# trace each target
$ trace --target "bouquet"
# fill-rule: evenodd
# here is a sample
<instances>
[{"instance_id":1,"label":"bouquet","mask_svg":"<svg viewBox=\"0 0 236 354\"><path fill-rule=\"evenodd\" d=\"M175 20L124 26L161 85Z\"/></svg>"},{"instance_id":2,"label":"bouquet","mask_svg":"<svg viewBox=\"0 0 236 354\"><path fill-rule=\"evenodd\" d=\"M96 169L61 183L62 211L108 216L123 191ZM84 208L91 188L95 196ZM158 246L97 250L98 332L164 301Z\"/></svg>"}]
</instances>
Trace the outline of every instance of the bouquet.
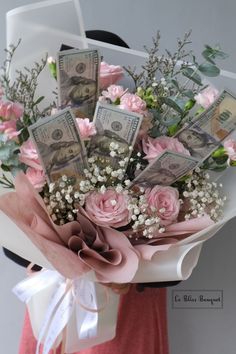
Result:
<instances>
[{"instance_id":1,"label":"bouquet","mask_svg":"<svg viewBox=\"0 0 236 354\"><path fill-rule=\"evenodd\" d=\"M97 283L124 283L187 279L196 265L203 241L212 236L228 220L235 215L235 210L227 208L226 188L218 180L224 171L236 165L236 143L234 139L236 99L227 89L220 93L213 87L203 81L202 76L213 77L221 74L217 62L228 57L219 47L206 46L202 53L203 61L199 63L190 48L190 32L179 39L174 54L167 50L162 56L159 52L160 33L154 38L152 48L147 49L147 59L140 72L130 67L125 68L102 61L98 49L64 49L58 52L57 57L46 57L32 67L17 71L12 82L10 75L12 61L20 43L7 49L7 56L0 79L1 86L0 113L0 155L2 174L0 182L5 188L14 189L0 197L0 208L27 236L43 256L38 264L58 271L44 270L16 287L15 291L21 299L29 303L35 326L34 330L40 342L44 342L44 353L48 352L52 346L60 342L62 329L67 325L67 350L71 351L107 340L115 334L99 327L112 314L115 323L117 300L112 294L107 301L107 289ZM50 81L50 72L58 87L50 105L43 105L45 96L37 96L38 77L46 69ZM32 303L41 291L46 289L47 295L46 305L41 315L33 316ZM79 331L75 333L73 326L76 298L80 299L79 311L81 315ZM25 248L14 233L10 248L14 251ZM134 84L129 88L117 84L128 74ZM81 328L83 321L97 324L84 334ZM20 252L33 262L36 258L29 250ZM66 307L66 314L55 329L56 323ZM85 310L89 308L94 315L92 320ZM100 307L105 311L99 318Z\"/></svg>"}]
</instances>

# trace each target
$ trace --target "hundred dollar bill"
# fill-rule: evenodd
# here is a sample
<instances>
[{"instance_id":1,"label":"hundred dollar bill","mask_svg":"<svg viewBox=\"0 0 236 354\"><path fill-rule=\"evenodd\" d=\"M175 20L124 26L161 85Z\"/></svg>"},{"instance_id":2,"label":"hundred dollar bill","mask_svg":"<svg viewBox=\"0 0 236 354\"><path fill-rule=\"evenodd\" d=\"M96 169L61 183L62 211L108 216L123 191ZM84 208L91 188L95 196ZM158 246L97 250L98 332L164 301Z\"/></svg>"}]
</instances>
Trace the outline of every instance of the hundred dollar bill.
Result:
<instances>
[{"instance_id":1,"label":"hundred dollar bill","mask_svg":"<svg viewBox=\"0 0 236 354\"><path fill-rule=\"evenodd\" d=\"M78 182L84 177L84 169L87 168L87 159L84 144L80 137L74 116L70 109L65 109L58 114L38 120L37 122L29 127L30 136L35 144L43 167L49 183L55 181L63 175L75 177Z\"/></svg>"},{"instance_id":2,"label":"hundred dollar bill","mask_svg":"<svg viewBox=\"0 0 236 354\"><path fill-rule=\"evenodd\" d=\"M92 118L93 116L99 92L99 86L98 82L100 58L97 50L90 50L92 49L84 50L73 49L59 52L58 57L57 73L59 89L59 104L62 109L69 106L73 109L75 116Z\"/></svg>"},{"instance_id":3,"label":"hundred dollar bill","mask_svg":"<svg viewBox=\"0 0 236 354\"><path fill-rule=\"evenodd\" d=\"M236 129L236 97L227 91L225 89L210 107L205 111L201 115L196 121L177 133L176 137L182 142L192 155L200 160L206 159L220 144L224 139Z\"/></svg>"},{"instance_id":4,"label":"hundred dollar bill","mask_svg":"<svg viewBox=\"0 0 236 354\"><path fill-rule=\"evenodd\" d=\"M94 119L94 123L97 131L97 133L91 140L89 150L89 155L97 158L98 166L103 167L110 166L114 169L118 169L122 167L119 162L125 159L125 164L122 168L126 168L130 156L132 152L132 148L134 144L142 122L142 116L138 114L129 112L107 104L97 103ZM114 146L115 153L111 153L111 147Z\"/></svg>"},{"instance_id":5,"label":"hundred dollar bill","mask_svg":"<svg viewBox=\"0 0 236 354\"><path fill-rule=\"evenodd\" d=\"M166 150L159 156L140 173L134 180L131 184L140 184L145 186L156 185L162 185L167 186L172 184L195 168L198 165L199 161L193 157L182 154L177 153Z\"/></svg>"}]
</instances>

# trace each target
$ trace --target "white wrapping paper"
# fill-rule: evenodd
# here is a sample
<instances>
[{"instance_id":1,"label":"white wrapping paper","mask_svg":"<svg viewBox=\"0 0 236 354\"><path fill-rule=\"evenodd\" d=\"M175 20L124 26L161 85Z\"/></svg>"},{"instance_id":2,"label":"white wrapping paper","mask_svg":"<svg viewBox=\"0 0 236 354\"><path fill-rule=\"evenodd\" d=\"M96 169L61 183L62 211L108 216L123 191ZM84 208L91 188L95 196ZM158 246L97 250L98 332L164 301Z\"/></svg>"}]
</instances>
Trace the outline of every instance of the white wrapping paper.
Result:
<instances>
[{"instance_id":1,"label":"white wrapping paper","mask_svg":"<svg viewBox=\"0 0 236 354\"><path fill-rule=\"evenodd\" d=\"M87 48L82 15L79 0L50 0L39 2L14 9L8 12L6 17L7 23L7 47L11 44L16 45L21 38L21 42L15 53L10 70L10 76L14 80L16 70L23 70L24 67L31 68L34 62L39 62L48 55L55 58L62 44L67 44L79 48ZM56 82L50 75L48 68L45 68L39 79L39 84L37 92L38 97L45 96L43 103L45 108L55 100L55 96L52 92L56 90Z\"/></svg>"}]
</instances>

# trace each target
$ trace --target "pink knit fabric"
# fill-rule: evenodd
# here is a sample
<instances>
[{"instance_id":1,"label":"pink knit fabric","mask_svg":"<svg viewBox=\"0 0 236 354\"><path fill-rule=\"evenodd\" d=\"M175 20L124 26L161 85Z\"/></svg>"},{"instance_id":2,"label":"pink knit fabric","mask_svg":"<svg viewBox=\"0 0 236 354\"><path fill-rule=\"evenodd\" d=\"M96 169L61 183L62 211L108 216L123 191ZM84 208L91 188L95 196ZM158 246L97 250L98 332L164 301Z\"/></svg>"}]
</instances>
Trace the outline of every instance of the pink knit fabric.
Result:
<instances>
[{"instance_id":1,"label":"pink knit fabric","mask_svg":"<svg viewBox=\"0 0 236 354\"><path fill-rule=\"evenodd\" d=\"M166 313L166 289L155 289L147 288L140 293L133 287L128 294L121 297L117 328L117 334L115 339L105 343L73 354L160 354L168 354L167 316ZM21 340L19 354L35 354L36 346L36 341L33 335L28 315L26 315L24 326ZM55 354L60 354L60 349L59 347Z\"/></svg>"}]
</instances>

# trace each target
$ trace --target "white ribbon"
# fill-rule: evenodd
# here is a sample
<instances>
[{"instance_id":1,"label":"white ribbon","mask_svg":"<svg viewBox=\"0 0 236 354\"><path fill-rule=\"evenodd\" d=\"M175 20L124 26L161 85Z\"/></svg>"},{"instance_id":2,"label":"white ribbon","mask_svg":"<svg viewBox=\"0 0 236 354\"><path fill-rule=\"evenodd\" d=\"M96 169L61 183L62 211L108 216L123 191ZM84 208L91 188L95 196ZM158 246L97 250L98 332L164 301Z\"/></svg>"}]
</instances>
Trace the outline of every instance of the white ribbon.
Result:
<instances>
[{"instance_id":1,"label":"white ribbon","mask_svg":"<svg viewBox=\"0 0 236 354\"><path fill-rule=\"evenodd\" d=\"M95 284L91 281L84 277L73 280L68 280L61 276L58 272L49 270L43 270L40 272L35 273L15 286L13 292L21 301L28 303L34 295L50 286L54 283L56 287L48 305L38 338L36 354L39 354L40 344L44 342L42 354L48 354L52 348L58 337L62 332L68 323L74 310L76 314L76 323L78 338L81 340L96 337L98 324L98 308Z\"/></svg>"}]
</instances>

